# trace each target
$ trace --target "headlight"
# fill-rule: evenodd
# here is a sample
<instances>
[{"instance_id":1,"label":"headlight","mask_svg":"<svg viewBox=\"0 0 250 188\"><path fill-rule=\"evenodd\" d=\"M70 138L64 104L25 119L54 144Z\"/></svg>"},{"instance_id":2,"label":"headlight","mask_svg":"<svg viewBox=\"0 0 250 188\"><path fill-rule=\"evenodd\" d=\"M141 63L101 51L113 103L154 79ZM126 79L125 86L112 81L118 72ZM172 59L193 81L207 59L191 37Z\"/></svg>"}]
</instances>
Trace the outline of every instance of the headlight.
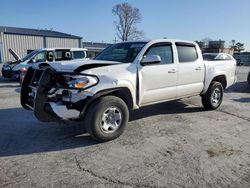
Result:
<instances>
[{"instance_id":1,"label":"headlight","mask_svg":"<svg viewBox=\"0 0 250 188\"><path fill-rule=\"evenodd\" d=\"M83 88L88 85L89 81L87 78L85 81L80 80L76 80L74 84L74 87L79 89Z\"/></svg>"},{"instance_id":2,"label":"headlight","mask_svg":"<svg viewBox=\"0 0 250 188\"><path fill-rule=\"evenodd\" d=\"M79 89L82 89L87 87L91 85L93 85L97 83L97 80L95 78L86 76L78 76L74 77L71 77L71 81L68 82L68 84L71 88L72 87Z\"/></svg>"}]
</instances>

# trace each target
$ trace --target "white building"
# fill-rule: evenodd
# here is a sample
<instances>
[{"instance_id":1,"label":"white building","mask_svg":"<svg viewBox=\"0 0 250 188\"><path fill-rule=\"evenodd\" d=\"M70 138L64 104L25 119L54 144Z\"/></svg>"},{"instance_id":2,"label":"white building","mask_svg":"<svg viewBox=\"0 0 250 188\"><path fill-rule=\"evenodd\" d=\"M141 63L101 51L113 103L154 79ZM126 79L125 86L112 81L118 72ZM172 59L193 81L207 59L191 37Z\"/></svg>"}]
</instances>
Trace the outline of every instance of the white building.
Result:
<instances>
[{"instance_id":1,"label":"white building","mask_svg":"<svg viewBox=\"0 0 250 188\"><path fill-rule=\"evenodd\" d=\"M0 63L14 60L10 53L7 51L11 48L13 50L21 57L25 56L28 52L35 49L44 48L61 48L59 47L66 48L76 48L81 47L81 37L68 34L60 32L49 30L32 29L22 28L10 27L0 26Z\"/></svg>"}]
</instances>

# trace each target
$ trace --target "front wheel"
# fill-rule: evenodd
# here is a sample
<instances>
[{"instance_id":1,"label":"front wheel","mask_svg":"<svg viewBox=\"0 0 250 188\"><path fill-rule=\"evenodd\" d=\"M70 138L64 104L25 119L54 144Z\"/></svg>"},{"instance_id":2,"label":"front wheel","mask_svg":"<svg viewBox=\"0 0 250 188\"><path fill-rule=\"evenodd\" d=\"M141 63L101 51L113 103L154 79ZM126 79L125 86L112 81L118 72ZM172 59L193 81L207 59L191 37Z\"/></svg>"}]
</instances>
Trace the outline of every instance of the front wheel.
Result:
<instances>
[{"instance_id":1,"label":"front wheel","mask_svg":"<svg viewBox=\"0 0 250 188\"><path fill-rule=\"evenodd\" d=\"M222 84L219 82L212 82L209 87L207 91L203 96L202 94L202 103L204 108L208 110L214 110L218 108L221 105L223 97L224 90Z\"/></svg>"},{"instance_id":2,"label":"front wheel","mask_svg":"<svg viewBox=\"0 0 250 188\"><path fill-rule=\"evenodd\" d=\"M91 137L98 141L107 141L112 140L120 136L123 132L128 122L129 117L129 113L128 108L125 102L121 99L117 97L113 96L106 96L100 98L93 102L89 108L86 113L86 128Z\"/></svg>"}]
</instances>

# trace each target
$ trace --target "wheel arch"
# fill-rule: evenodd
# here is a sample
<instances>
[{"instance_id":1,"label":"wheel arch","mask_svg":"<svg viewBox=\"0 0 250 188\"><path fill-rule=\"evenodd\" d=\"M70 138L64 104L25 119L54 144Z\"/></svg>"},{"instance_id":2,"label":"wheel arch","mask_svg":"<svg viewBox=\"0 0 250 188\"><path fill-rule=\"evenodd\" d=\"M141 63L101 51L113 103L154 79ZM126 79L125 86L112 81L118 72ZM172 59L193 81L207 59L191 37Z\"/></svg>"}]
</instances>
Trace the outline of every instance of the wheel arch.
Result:
<instances>
[{"instance_id":1,"label":"wheel arch","mask_svg":"<svg viewBox=\"0 0 250 188\"><path fill-rule=\"evenodd\" d=\"M94 96L88 98L83 102L85 103L80 116L83 117L84 117L85 113L90 105L97 99L104 96L115 96L120 98L125 102L128 107L129 110L133 109L134 105L133 98L131 93L129 89L125 87L121 87L117 88L114 88L102 90L96 93Z\"/></svg>"},{"instance_id":2,"label":"wheel arch","mask_svg":"<svg viewBox=\"0 0 250 188\"><path fill-rule=\"evenodd\" d=\"M226 86L227 88L227 83L226 76L224 75L219 75L215 77L214 77L210 84L215 81L220 82L225 90Z\"/></svg>"},{"instance_id":3,"label":"wheel arch","mask_svg":"<svg viewBox=\"0 0 250 188\"><path fill-rule=\"evenodd\" d=\"M112 95L120 98L127 104L128 108L128 109L132 109L133 107L133 98L131 93L129 89L125 87L118 87L120 88L116 88L104 90L97 93L99 99L99 97L101 97L109 95Z\"/></svg>"},{"instance_id":4,"label":"wheel arch","mask_svg":"<svg viewBox=\"0 0 250 188\"><path fill-rule=\"evenodd\" d=\"M205 81L204 89L201 94L202 95L206 93L208 89L212 82L216 81L221 83L223 87L224 90L227 86L227 79L225 74L217 74L219 75L215 75L210 81L206 82Z\"/></svg>"}]
</instances>

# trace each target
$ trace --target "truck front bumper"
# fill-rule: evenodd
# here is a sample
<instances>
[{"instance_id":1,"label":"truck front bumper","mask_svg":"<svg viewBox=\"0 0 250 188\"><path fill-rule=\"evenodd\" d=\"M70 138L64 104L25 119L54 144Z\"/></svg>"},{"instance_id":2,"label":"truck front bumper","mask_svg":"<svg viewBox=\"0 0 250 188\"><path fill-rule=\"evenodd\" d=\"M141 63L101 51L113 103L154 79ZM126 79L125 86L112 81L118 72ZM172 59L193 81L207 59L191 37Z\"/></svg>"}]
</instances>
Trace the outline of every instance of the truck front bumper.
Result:
<instances>
[{"instance_id":1,"label":"truck front bumper","mask_svg":"<svg viewBox=\"0 0 250 188\"><path fill-rule=\"evenodd\" d=\"M78 74L74 73L70 73L58 72L53 69L49 67L44 69L36 69L30 68L28 69L24 78L21 90L21 105L26 109L34 111L34 114L38 120L45 122L57 121L64 120L77 119L81 117L81 111L84 106L81 106L87 103L83 100L79 101L77 103L73 103L69 101L63 101L62 96L54 94L59 91L64 91L64 93L68 93L68 92L73 90L81 94L85 90L98 84L99 80L97 76L93 75L85 74L78 73ZM87 87L83 89L79 89L73 88L66 86L62 86L56 82L58 81L56 76L65 74L80 75L96 77L97 83ZM57 97L49 97L53 95ZM81 102L80 106L79 102Z\"/></svg>"}]
</instances>

